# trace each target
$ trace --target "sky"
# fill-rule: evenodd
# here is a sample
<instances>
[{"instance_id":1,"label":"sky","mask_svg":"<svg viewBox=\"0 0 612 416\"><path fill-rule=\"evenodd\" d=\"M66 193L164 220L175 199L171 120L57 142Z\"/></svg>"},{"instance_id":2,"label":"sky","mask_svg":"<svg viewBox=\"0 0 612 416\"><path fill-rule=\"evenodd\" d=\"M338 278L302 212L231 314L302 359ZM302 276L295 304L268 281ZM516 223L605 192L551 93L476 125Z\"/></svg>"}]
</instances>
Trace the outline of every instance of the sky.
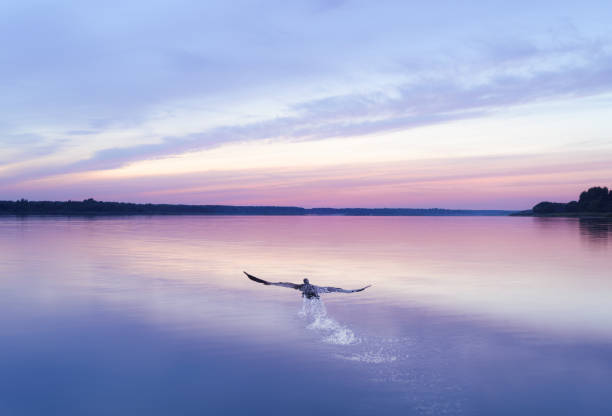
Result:
<instances>
[{"instance_id":1,"label":"sky","mask_svg":"<svg viewBox=\"0 0 612 416\"><path fill-rule=\"evenodd\" d=\"M525 209L542 200L570 201L589 186L612 186L612 5L609 1L434 1L284 1L242 2L170 1L89 1L0 2L0 200L79 200L92 197L98 200L164 203L321 206L334 207L395 207L491 209Z\"/></svg>"}]
</instances>

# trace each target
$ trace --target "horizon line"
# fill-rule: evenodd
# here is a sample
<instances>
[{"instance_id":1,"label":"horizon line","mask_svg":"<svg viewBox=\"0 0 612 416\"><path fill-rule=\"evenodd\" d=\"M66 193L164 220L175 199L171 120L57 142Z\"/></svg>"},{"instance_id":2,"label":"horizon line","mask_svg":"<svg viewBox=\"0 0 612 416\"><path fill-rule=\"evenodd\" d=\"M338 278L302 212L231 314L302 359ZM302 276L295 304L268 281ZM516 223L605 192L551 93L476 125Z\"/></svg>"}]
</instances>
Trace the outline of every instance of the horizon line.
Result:
<instances>
[{"instance_id":1,"label":"horizon line","mask_svg":"<svg viewBox=\"0 0 612 416\"><path fill-rule=\"evenodd\" d=\"M310 208L294 205L239 205L214 203L198 204L172 203L133 202L123 201L104 201L91 198L80 200L29 200L25 198L15 200L0 200L0 204L5 202L17 203L23 201L30 203L89 203L120 204L125 204L149 206L163 206L206 207L222 207L245 208L284 208L306 210L430 210L453 211L467 212L471 211L494 212L519 212L524 210L514 209L490 209L468 208L414 207L339 207L315 206Z\"/></svg>"}]
</instances>

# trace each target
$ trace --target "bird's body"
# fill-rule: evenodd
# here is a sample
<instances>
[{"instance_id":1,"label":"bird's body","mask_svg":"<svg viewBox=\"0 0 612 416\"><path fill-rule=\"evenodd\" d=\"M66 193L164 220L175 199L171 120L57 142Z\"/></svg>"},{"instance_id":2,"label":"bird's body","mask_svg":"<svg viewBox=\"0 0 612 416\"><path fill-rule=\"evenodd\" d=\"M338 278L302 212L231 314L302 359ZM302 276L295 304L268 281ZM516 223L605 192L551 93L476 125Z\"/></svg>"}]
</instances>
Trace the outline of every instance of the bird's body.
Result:
<instances>
[{"instance_id":1,"label":"bird's body","mask_svg":"<svg viewBox=\"0 0 612 416\"><path fill-rule=\"evenodd\" d=\"M324 293L339 292L346 293L350 293L362 291L371 286L369 285L359 289L349 290L340 288L319 286L310 284L309 279L304 279L302 284L298 284L286 282L269 282L244 272L249 279L265 285L272 285L291 288L301 291L303 297L310 299L315 298L319 299L319 294Z\"/></svg>"},{"instance_id":2,"label":"bird's body","mask_svg":"<svg viewBox=\"0 0 612 416\"><path fill-rule=\"evenodd\" d=\"M315 298L319 298L319 291L317 290L317 286L309 284L310 283L305 283L301 285L299 286L302 286L298 289L302 292L302 296L308 298L308 299Z\"/></svg>"}]
</instances>

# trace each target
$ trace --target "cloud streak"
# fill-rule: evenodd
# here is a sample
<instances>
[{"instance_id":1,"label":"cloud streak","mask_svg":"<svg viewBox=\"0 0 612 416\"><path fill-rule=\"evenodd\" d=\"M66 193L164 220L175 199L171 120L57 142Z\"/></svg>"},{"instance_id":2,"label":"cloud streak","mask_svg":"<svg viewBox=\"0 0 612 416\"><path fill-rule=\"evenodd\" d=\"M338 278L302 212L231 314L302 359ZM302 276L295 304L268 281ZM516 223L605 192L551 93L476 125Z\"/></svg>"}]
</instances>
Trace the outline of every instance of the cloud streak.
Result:
<instances>
[{"instance_id":1,"label":"cloud streak","mask_svg":"<svg viewBox=\"0 0 612 416\"><path fill-rule=\"evenodd\" d=\"M602 49L585 48L595 57L586 64L552 70L539 71L521 76L501 74L476 85L466 86L452 80L431 78L394 88L392 94L375 93L335 96L296 104L289 109L292 116L280 117L258 122L217 127L209 130L180 137L165 137L158 143L107 149L96 152L92 157L62 166L30 172L17 176L23 179L65 173L118 168L132 162L169 156L197 150L208 149L228 143L270 139L279 139L292 141L319 140L335 137L352 137L412 128L452 121L486 116L514 106L557 99L581 97L612 92L612 56Z\"/></svg>"},{"instance_id":2,"label":"cloud streak","mask_svg":"<svg viewBox=\"0 0 612 416\"><path fill-rule=\"evenodd\" d=\"M105 5L64 0L51 6L41 2L6 2L0 5L0 38L15 40L4 43L0 66L0 112L0 187L26 185L29 181L57 176L120 169L130 164L226 146L256 142L302 143L346 138L348 152L355 138L364 137L375 142L380 135L447 123L497 117L521 106L567 101L580 108L580 98L612 94L612 32L609 25L610 6L605 2L543 2L519 4L442 2L435 5L391 1L383 4L342 2L268 2L261 4L226 2L112 2ZM515 154L513 143L492 133L485 141L497 141L500 154ZM602 125L597 132L565 140L576 143L602 140ZM557 138L544 134L536 138L544 148L555 148ZM441 156L452 160L450 150ZM444 142L449 138L428 138Z\"/></svg>"},{"instance_id":3,"label":"cloud streak","mask_svg":"<svg viewBox=\"0 0 612 416\"><path fill-rule=\"evenodd\" d=\"M611 150L607 152L581 152L575 154L577 161L567 161L564 153L549 154L513 155L433 159L391 163L350 164L321 168L248 169L233 171L220 170L176 175L156 175L129 178L82 179L78 176L68 176L60 180L43 179L18 186L5 187L3 192L15 198L35 194L54 199L52 195L61 195L66 199L83 199L87 198L125 200L141 202L160 202L289 205L321 206L408 207L426 207L517 209L528 208L540 199L563 200L575 197L576 191L586 186L594 179L606 180L612 173L609 162L612 158ZM579 161L585 159L590 161L588 165Z\"/></svg>"}]
</instances>

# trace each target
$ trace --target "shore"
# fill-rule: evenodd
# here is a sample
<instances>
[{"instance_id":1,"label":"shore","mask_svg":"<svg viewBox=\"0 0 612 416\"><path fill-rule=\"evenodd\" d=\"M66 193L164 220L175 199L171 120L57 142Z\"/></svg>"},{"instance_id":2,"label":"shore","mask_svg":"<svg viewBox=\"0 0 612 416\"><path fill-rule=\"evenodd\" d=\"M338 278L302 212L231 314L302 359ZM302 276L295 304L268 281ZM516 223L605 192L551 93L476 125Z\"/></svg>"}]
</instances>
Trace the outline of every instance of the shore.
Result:
<instances>
[{"instance_id":1,"label":"shore","mask_svg":"<svg viewBox=\"0 0 612 416\"><path fill-rule=\"evenodd\" d=\"M607 212L585 212L563 213L535 213L530 210L526 210L528 211L523 211L509 214L510 216L533 217L555 217L578 218L612 218L612 213Z\"/></svg>"},{"instance_id":2,"label":"shore","mask_svg":"<svg viewBox=\"0 0 612 416\"><path fill-rule=\"evenodd\" d=\"M308 215L329 216L506 216L515 211L503 210L474 210L429 208L425 209L413 208L309 208L285 206L247 206L213 205L152 204L143 204L119 202L106 202L89 199L82 201L0 201L0 215L64 215L108 216L145 215L279 215L304 216Z\"/></svg>"}]
</instances>

